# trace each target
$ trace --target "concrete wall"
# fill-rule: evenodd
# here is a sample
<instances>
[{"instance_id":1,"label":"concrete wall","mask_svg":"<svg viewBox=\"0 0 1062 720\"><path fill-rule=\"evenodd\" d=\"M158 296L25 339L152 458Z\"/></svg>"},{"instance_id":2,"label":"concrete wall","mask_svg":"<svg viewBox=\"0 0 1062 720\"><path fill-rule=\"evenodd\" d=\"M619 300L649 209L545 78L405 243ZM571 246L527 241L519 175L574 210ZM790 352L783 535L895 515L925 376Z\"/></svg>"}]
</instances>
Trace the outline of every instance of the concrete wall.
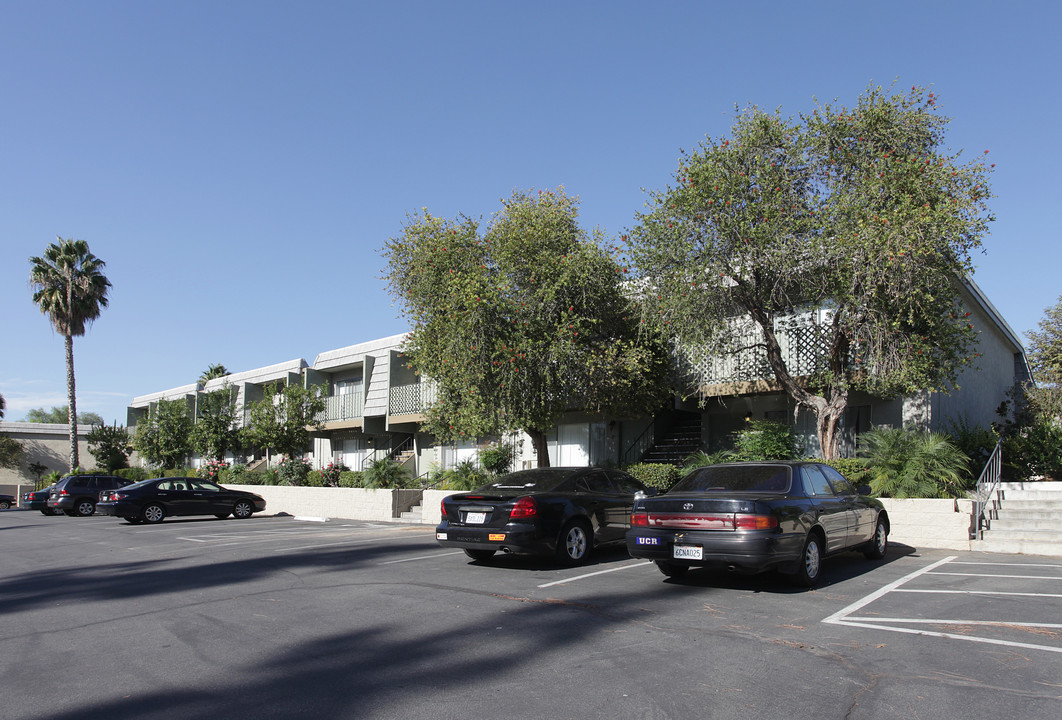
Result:
<instances>
[{"instance_id":1,"label":"concrete wall","mask_svg":"<svg viewBox=\"0 0 1062 720\"><path fill-rule=\"evenodd\" d=\"M64 473L69 471L69 426L64 424L29 423L24 422L0 422L0 433L21 443L25 451L18 469L0 467L0 485L12 486L17 485L32 485L36 477L29 471L28 466L35 462L48 467L44 474L53 471ZM95 459L89 452L85 438L91 430L90 425L78 425L78 442L79 462L83 468L93 468L96 463Z\"/></svg>"},{"instance_id":2,"label":"concrete wall","mask_svg":"<svg viewBox=\"0 0 1062 720\"><path fill-rule=\"evenodd\" d=\"M884 499L880 499L889 515L891 525L890 542L915 547L966 550L974 549L969 536L973 509L971 500L929 499Z\"/></svg>"}]
</instances>

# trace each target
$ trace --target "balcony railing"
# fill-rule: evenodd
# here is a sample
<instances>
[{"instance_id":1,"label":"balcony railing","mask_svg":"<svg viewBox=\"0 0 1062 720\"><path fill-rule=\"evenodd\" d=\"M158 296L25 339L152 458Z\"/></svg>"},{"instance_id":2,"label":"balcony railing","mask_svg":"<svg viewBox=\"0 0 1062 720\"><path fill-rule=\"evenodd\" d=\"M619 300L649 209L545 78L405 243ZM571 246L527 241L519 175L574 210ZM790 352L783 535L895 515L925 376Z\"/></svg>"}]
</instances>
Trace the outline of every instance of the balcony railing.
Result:
<instances>
[{"instance_id":1,"label":"balcony railing","mask_svg":"<svg viewBox=\"0 0 1062 720\"><path fill-rule=\"evenodd\" d=\"M774 374L767 360L763 337L759 330L749 330L731 338L729 342L734 351L723 355L712 356L707 354L690 352L687 356L692 365L696 375L704 385L750 382L774 379ZM791 374L795 376L810 375L825 368L828 347L823 330L814 324L777 330L781 354Z\"/></svg>"},{"instance_id":2,"label":"balcony railing","mask_svg":"<svg viewBox=\"0 0 1062 720\"><path fill-rule=\"evenodd\" d=\"M390 389L388 415L399 415L422 414L438 398L435 383L425 382L399 386L395 386Z\"/></svg>"},{"instance_id":3,"label":"balcony railing","mask_svg":"<svg viewBox=\"0 0 1062 720\"><path fill-rule=\"evenodd\" d=\"M318 420L324 423L345 421L359 419L363 416L364 402L364 393L349 393L324 398L326 405L325 410L318 416Z\"/></svg>"}]
</instances>

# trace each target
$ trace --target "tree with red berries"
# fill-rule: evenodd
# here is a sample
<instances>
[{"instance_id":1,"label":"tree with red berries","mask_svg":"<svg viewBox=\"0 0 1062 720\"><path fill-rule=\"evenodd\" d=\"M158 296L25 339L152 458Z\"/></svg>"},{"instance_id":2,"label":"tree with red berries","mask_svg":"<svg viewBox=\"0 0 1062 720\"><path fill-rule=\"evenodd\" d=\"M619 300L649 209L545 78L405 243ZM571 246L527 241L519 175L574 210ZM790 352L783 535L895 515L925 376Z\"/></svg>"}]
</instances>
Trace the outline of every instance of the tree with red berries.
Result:
<instances>
[{"instance_id":1,"label":"tree with red berries","mask_svg":"<svg viewBox=\"0 0 1062 720\"><path fill-rule=\"evenodd\" d=\"M599 233L592 236L578 225L578 199L557 192L515 192L482 230L479 222L464 216L446 220L424 211L407 219L402 235L387 242L385 279L413 327L403 350L411 368L438 385L437 401L428 410L426 427L442 439L478 437L523 429L530 436L540 466L549 466L545 434L569 411L588 411L618 418L653 410L667 397L669 356L660 340L640 330L622 289L623 270L607 250Z\"/></svg>"},{"instance_id":2,"label":"tree with red berries","mask_svg":"<svg viewBox=\"0 0 1062 720\"><path fill-rule=\"evenodd\" d=\"M710 358L756 352L780 388L817 417L817 432L823 458L837 457L837 426L853 389L884 397L927 389L950 390L962 367L969 364L976 333L960 301L960 282L972 269L971 257L991 221L986 164L980 159L965 163L942 146L947 118L938 113L935 95L917 87L895 95L871 86L851 109L822 103L811 114L793 119L753 107L738 113L729 138L707 139L680 159L674 185L656 193L628 239L628 254L643 288L644 318ZM795 368L791 348L797 344L816 347L815 362ZM695 382L725 382L727 378L698 377Z\"/></svg>"}]
</instances>

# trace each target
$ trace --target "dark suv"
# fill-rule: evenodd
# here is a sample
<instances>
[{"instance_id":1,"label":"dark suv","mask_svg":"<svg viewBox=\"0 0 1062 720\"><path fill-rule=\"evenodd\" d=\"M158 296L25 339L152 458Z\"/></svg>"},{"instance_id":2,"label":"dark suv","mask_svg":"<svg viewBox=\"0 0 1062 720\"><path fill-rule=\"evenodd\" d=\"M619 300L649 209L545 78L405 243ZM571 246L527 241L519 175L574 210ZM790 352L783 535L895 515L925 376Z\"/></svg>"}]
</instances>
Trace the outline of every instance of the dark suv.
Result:
<instances>
[{"instance_id":1,"label":"dark suv","mask_svg":"<svg viewBox=\"0 0 1062 720\"><path fill-rule=\"evenodd\" d=\"M72 475L61 478L51 489L46 505L51 510L64 512L67 516L90 516L94 514L100 493L106 490L113 490L131 484L131 480L109 475Z\"/></svg>"}]
</instances>

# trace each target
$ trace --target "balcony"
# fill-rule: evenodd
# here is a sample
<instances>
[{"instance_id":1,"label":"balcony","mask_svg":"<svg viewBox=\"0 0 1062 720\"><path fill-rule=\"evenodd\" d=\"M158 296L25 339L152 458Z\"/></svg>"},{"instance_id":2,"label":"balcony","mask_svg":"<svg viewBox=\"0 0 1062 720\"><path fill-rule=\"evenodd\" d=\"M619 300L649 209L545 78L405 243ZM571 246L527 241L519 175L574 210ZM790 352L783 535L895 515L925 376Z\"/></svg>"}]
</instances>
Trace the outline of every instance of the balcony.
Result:
<instances>
[{"instance_id":1,"label":"balcony","mask_svg":"<svg viewBox=\"0 0 1062 720\"><path fill-rule=\"evenodd\" d=\"M706 352L686 351L686 359L703 392L709 395L754 392L772 388L775 383L774 374L768 362L762 334L757 330L747 330L731 338L730 345L735 351L722 355L710 355ZM815 325L803 325L776 330L782 357L794 377L808 376L826 367L827 341L823 329Z\"/></svg>"},{"instance_id":2,"label":"balcony","mask_svg":"<svg viewBox=\"0 0 1062 720\"><path fill-rule=\"evenodd\" d=\"M349 393L341 395L325 397L326 408L318 417L319 422L323 423L346 422L362 419L364 407L364 393Z\"/></svg>"},{"instance_id":3,"label":"balcony","mask_svg":"<svg viewBox=\"0 0 1062 720\"><path fill-rule=\"evenodd\" d=\"M389 395L388 412L389 416L416 415L421 415L434 403L437 397L436 384L429 382L425 382L391 387Z\"/></svg>"}]
</instances>

